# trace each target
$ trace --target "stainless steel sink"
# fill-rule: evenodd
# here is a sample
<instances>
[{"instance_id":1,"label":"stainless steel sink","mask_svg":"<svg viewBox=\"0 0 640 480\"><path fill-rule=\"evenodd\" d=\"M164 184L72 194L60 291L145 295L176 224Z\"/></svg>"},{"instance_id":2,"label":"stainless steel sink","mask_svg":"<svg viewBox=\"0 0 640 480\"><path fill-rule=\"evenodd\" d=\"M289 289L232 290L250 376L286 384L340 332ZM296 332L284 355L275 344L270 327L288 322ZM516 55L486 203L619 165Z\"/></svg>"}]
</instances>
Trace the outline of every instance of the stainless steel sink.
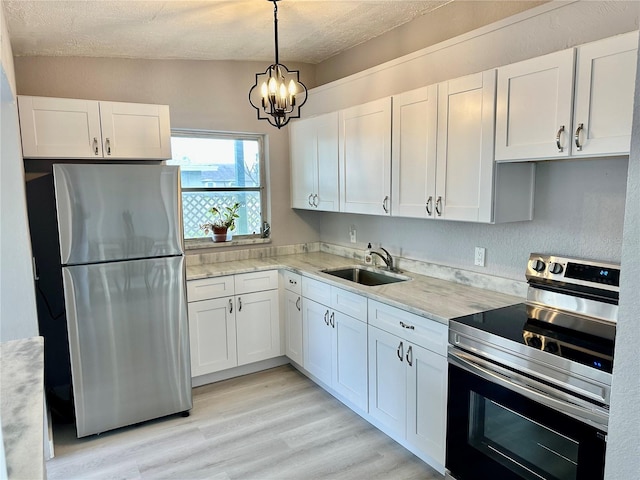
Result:
<instances>
[{"instance_id":1,"label":"stainless steel sink","mask_svg":"<svg viewBox=\"0 0 640 480\"><path fill-rule=\"evenodd\" d=\"M371 286L375 286L406 281L411 279L410 277L386 271L360 266L355 266L351 267L346 267L322 270L324 273L363 285Z\"/></svg>"}]
</instances>

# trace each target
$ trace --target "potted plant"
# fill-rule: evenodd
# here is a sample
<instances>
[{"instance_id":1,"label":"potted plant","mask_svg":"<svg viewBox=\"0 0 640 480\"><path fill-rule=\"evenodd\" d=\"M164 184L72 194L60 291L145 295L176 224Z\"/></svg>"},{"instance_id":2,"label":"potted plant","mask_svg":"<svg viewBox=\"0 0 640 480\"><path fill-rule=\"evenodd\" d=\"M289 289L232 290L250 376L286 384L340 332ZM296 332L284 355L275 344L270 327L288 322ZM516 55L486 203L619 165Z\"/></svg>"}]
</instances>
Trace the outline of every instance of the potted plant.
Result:
<instances>
[{"instance_id":1,"label":"potted plant","mask_svg":"<svg viewBox=\"0 0 640 480\"><path fill-rule=\"evenodd\" d=\"M239 217L238 210L240 207L240 203L236 202L233 205L222 208L212 207L208 210L208 213L214 216L214 221L201 224L200 228L207 234L211 231L213 232L213 242L223 242L227 240L228 231L231 231L235 229L235 220Z\"/></svg>"}]
</instances>

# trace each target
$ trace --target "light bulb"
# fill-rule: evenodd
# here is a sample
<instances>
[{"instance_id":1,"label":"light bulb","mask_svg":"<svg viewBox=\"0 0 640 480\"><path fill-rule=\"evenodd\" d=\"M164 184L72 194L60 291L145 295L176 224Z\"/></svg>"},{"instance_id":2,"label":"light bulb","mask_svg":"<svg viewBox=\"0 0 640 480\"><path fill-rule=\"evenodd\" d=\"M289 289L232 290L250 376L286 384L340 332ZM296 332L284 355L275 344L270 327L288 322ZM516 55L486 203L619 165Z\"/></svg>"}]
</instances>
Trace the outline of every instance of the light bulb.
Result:
<instances>
[{"instance_id":1,"label":"light bulb","mask_svg":"<svg viewBox=\"0 0 640 480\"><path fill-rule=\"evenodd\" d=\"M266 81L262 83L261 90L261 95L263 98L267 98L268 94L268 89Z\"/></svg>"},{"instance_id":2,"label":"light bulb","mask_svg":"<svg viewBox=\"0 0 640 480\"><path fill-rule=\"evenodd\" d=\"M274 77L271 77L268 84L269 93L274 94L277 92L277 83Z\"/></svg>"},{"instance_id":3,"label":"light bulb","mask_svg":"<svg viewBox=\"0 0 640 480\"><path fill-rule=\"evenodd\" d=\"M294 97L297 92L297 90L296 85L293 79L291 79L289 83L288 90L290 95Z\"/></svg>"}]
</instances>

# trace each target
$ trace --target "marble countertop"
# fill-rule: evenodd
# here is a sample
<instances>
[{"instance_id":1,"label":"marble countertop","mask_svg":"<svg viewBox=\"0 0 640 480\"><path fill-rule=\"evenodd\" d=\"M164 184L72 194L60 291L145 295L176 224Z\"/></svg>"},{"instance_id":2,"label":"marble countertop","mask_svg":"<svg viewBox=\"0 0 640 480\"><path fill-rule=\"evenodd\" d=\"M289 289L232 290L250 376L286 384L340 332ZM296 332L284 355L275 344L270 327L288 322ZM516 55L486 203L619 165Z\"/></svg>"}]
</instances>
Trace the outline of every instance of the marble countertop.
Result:
<instances>
[{"instance_id":1,"label":"marble countertop","mask_svg":"<svg viewBox=\"0 0 640 480\"><path fill-rule=\"evenodd\" d=\"M0 344L0 387L1 391L0 412L8 479L45 479L43 438L44 434L44 342L42 336L23 339L10 341Z\"/></svg>"},{"instance_id":2,"label":"marble countertop","mask_svg":"<svg viewBox=\"0 0 640 480\"><path fill-rule=\"evenodd\" d=\"M377 286L365 286L324 273L320 270L361 264L355 260L322 252L318 252L207 264L187 267L187 280L192 280L224 275L238 274L269 269L286 269L336 286L441 323L448 324L449 319L524 302L524 298L483 289L454 282L406 272L401 272L412 279L408 281Z\"/></svg>"}]
</instances>

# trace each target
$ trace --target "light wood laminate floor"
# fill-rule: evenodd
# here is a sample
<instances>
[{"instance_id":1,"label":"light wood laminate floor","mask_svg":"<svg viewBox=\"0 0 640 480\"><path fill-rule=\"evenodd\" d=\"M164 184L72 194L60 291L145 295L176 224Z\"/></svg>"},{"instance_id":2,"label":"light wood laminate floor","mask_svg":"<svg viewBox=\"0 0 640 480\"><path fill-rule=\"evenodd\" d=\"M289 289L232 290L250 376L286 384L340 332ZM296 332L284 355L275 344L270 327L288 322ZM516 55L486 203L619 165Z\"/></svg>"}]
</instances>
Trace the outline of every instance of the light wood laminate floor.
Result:
<instances>
[{"instance_id":1,"label":"light wood laminate floor","mask_svg":"<svg viewBox=\"0 0 640 480\"><path fill-rule=\"evenodd\" d=\"M48 479L262 479L439 479L444 478L419 459L343 405L292 367L287 365L262 372L208 385L194 389L194 406L189 417L173 416L77 440L74 425L56 426L54 430L55 458L46 463Z\"/></svg>"}]
</instances>

